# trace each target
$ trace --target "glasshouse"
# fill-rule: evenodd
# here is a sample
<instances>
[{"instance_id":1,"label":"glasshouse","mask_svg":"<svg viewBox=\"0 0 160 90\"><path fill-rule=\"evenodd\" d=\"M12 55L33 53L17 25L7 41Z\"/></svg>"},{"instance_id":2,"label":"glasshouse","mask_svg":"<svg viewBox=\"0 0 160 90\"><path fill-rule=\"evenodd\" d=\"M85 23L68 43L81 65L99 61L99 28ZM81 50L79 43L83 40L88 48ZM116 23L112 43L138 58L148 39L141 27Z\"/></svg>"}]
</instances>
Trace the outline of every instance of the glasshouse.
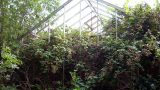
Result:
<instances>
[{"instance_id":1,"label":"glasshouse","mask_svg":"<svg viewBox=\"0 0 160 90\"><path fill-rule=\"evenodd\" d=\"M0 90L160 90L160 0L0 0Z\"/></svg>"}]
</instances>

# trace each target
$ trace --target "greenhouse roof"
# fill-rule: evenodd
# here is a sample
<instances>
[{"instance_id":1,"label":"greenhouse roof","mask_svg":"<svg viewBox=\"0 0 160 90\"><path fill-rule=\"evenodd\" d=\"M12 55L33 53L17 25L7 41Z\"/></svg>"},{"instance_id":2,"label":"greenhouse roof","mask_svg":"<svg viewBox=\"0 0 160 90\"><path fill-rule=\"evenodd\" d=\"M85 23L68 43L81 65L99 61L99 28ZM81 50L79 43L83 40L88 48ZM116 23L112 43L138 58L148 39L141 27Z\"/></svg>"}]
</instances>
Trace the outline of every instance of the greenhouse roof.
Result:
<instances>
[{"instance_id":1,"label":"greenhouse roof","mask_svg":"<svg viewBox=\"0 0 160 90\"><path fill-rule=\"evenodd\" d=\"M33 31L37 33L43 30L48 30L48 28L52 28L52 30L56 28L62 27L68 27L80 29L86 29L86 28L91 31L101 32L102 28L103 30L104 21L114 17L121 18L124 14L125 16L124 9L120 7L103 0L68 0L64 2L56 9L56 10L51 13L46 17L34 26L35 27L30 28L30 31L25 34L23 35L25 35L28 33ZM117 10L123 13L115 13L116 9Z\"/></svg>"}]
</instances>

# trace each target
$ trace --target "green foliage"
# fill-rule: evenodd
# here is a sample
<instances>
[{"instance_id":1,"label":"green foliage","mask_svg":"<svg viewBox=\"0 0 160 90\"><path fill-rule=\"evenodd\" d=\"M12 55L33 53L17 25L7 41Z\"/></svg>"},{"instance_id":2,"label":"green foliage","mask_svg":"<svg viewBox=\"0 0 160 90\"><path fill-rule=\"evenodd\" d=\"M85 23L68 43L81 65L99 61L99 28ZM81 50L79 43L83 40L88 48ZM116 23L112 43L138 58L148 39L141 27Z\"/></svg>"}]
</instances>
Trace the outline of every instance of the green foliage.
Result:
<instances>
[{"instance_id":1,"label":"green foliage","mask_svg":"<svg viewBox=\"0 0 160 90\"><path fill-rule=\"evenodd\" d=\"M125 10L125 11L127 14L130 13L131 10L130 9L128 5L128 4L130 1L131 0L126 0L126 2L124 6Z\"/></svg>"},{"instance_id":2,"label":"green foliage","mask_svg":"<svg viewBox=\"0 0 160 90\"><path fill-rule=\"evenodd\" d=\"M8 87L3 86L1 87L0 88L2 90L17 90L15 87L11 86L6 86Z\"/></svg>"},{"instance_id":3,"label":"green foliage","mask_svg":"<svg viewBox=\"0 0 160 90\"><path fill-rule=\"evenodd\" d=\"M95 75L91 75L85 78L85 80L82 79L80 75L79 77L76 72L78 71L75 70L74 72L70 72L72 77L72 81L71 82L73 85L73 90L86 90L90 89L95 86L96 86L96 83L101 80L100 77L99 77Z\"/></svg>"},{"instance_id":4,"label":"green foliage","mask_svg":"<svg viewBox=\"0 0 160 90\"><path fill-rule=\"evenodd\" d=\"M2 57L3 59L0 66L1 71L7 69L14 69L19 67L16 65L19 65L23 63L21 61L17 59L16 55L12 54L10 48L8 47L4 47L2 51Z\"/></svg>"},{"instance_id":5,"label":"green foliage","mask_svg":"<svg viewBox=\"0 0 160 90\"><path fill-rule=\"evenodd\" d=\"M159 69L160 62L159 53L159 46L157 42L159 42L159 15L159 11L157 7L152 9L149 5L145 4L143 5L138 5L133 8L130 8L130 10L127 14L129 15L123 18L123 20L118 27L118 34L119 38L116 40L111 37L115 37L113 35L109 35L104 43L104 47L103 48L106 53L107 60L106 65L102 70L103 79L100 83L96 84L99 85L96 87L112 88L113 89L119 89L123 88L124 89L145 90L154 90L159 89ZM106 87L106 83L108 86Z\"/></svg>"},{"instance_id":6,"label":"green foliage","mask_svg":"<svg viewBox=\"0 0 160 90\"><path fill-rule=\"evenodd\" d=\"M0 61L0 85L1 85L5 84L7 80L10 80L11 75L14 71L14 69L18 69L20 67L18 66L22 64L21 60L18 59L16 55L12 54L10 48L8 47L3 47L2 54L2 61ZM8 86L6 87L4 87L0 88L0 89L5 90L11 90L9 89L14 90L16 89Z\"/></svg>"},{"instance_id":7,"label":"green foliage","mask_svg":"<svg viewBox=\"0 0 160 90\"><path fill-rule=\"evenodd\" d=\"M2 13L1 18L0 16L1 24L2 26L0 31L1 43L6 43L11 46L16 43L20 41L18 40L17 39L17 38L25 33L30 30L31 26L32 27L41 20L45 17L51 12L56 9L59 5L59 0L53 0L55 1L47 0L31 0L27 1L23 0L1 0L0 7L1 5L1 9L0 10Z\"/></svg>"},{"instance_id":8,"label":"green foliage","mask_svg":"<svg viewBox=\"0 0 160 90\"><path fill-rule=\"evenodd\" d=\"M132 9L128 15L128 17L124 18L124 22L122 24L119 29L122 31L123 29L124 31L122 32L124 36L120 35L123 36L121 37L128 38L128 40L143 40L143 38L147 37L151 37L153 35L155 37L159 37L159 22L160 24L159 19L159 17L158 12L159 12L156 8L152 9L151 8L149 5L146 4L142 5L136 5L134 9L133 7ZM120 33L121 35L121 32ZM126 33L123 33L124 32Z\"/></svg>"},{"instance_id":9,"label":"green foliage","mask_svg":"<svg viewBox=\"0 0 160 90\"><path fill-rule=\"evenodd\" d=\"M85 84L84 83L81 79L81 78L76 75L76 72L71 72L72 79L72 83L74 86L73 90L83 90L87 89Z\"/></svg>"},{"instance_id":10,"label":"green foliage","mask_svg":"<svg viewBox=\"0 0 160 90\"><path fill-rule=\"evenodd\" d=\"M51 32L50 40L48 40L48 32L40 32L38 35L41 37L35 38L28 36L22 45L17 48L20 48L16 52L17 56L13 55L8 47L4 47L2 54L3 59L0 66L1 73L2 88L10 89L9 85L5 85L5 78L9 82L15 84L16 88L20 89L33 90L41 89L54 90L58 89L71 90L121 90L159 90L160 88L160 48L158 43L159 41L159 9L156 7L154 10L147 5L137 5L136 7L127 12L127 16L123 18L121 22L118 20L118 38L115 38L114 31L109 34L99 36L95 33L91 33L86 30L82 31L80 36L79 30L67 27L64 33L63 28L59 28ZM46 0L40 1L38 0L34 0L29 3L34 4L45 2L42 6L49 2ZM34 8L41 11L41 8L36 6L30 5ZM8 72L13 72L12 77L8 76ZM115 23L111 21L106 27ZM102 37L98 43L97 41L97 37ZM49 6L53 4L50 0ZM45 9L50 10L50 7ZM110 31L105 30L106 33ZM110 30L114 29L116 28L111 28ZM18 65L22 65L19 68Z\"/></svg>"}]
</instances>

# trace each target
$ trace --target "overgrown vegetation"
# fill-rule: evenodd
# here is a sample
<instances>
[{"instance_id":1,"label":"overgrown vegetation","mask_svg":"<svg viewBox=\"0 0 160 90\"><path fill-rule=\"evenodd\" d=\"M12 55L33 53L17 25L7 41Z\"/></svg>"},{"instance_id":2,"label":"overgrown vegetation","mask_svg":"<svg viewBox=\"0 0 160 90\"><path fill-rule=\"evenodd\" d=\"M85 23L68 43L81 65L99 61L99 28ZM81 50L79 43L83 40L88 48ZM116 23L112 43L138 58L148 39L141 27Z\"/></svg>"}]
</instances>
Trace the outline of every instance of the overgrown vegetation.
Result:
<instances>
[{"instance_id":1,"label":"overgrown vegetation","mask_svg":"<svg viewBox=\"0 0 160 90\"><path fill-rule=\"evenodd\" d=\"M82 36L79 36L79 31L68 27L64 35L63 30L59 29L53 30L51 33L50 42L48 39L48 32L43 32L39 33L40 38L33 38L29 36L25 38L25 42L17 48L7 47L6 44L3 44L2 55L2 59L0 62L0 89L5 90L63 90L61 89L68 90L160 90L160 49L159 42L160 32L159 34L160 25L160 9L157 4L157 7L152 9L151 7L146 4L144 5L138 5L134 7L136 8L131 8L127 14L118 25L118 37L116 40L115 36L114 31L109 34L102 36L97 37L96 33L92 33L87 31L82 31ZM115 29L108 27L109 23L104 31L108 34L108 29ZM12 49L17 50L12 52L11 51Z\"/></svg>"}]
</instances>

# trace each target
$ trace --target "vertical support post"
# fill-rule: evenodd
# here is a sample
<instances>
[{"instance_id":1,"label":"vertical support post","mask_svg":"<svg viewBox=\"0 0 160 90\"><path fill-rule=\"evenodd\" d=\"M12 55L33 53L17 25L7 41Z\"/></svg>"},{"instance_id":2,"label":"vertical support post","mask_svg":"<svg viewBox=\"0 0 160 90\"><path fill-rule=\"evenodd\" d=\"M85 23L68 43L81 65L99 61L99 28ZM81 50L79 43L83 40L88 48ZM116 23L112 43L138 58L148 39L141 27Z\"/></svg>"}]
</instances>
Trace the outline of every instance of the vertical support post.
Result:
<instances>
[{"instance_id":1,"label":"vertical support post","mask_svg":"<svg viewBox=\"0 0 160 90\"><path fill-rule=\"evenodd\" d=\"M49 20L48 21L48 43L50 43L51 32L51 28Z\"/></svg>"},{"instance_id":2,"label":"vertical support post","mask_svg":"<svg viewBox=\"0 0 160 90\"><path fill-rule=\"evenodd\" d=\"M98 26L99 28L98 23L99 19L98 18L99 14L98 7L99 9L98 4L98 0L96 1L97 3L96 2L97 6L97 29L96 27L97 31L97 45L99 41L99 40L98 30L99 32L98 28L99 30Z\"/></svg>"},{"instance_id":3,"label":"vertical support post","mask_svg":"<svg viewBox=\"0 0 160 90\"><path fill-rule=\"evenodd\" d=\"M117 33L118 25L118 21L117 14L117 10L116 13L116 17L115 15L116 19L116 41L118 37L118 31Z\"/></svg>"},{"instance_id":4,"label":"vertical support post","mask_svg":"<svg viewBox=\"0 0 160 90\"><path fill-rule=\"evenodd\" d=\"M82 27L81 22L81 15L82 11L81 2L80 3L80 13L79 20L80 28L79 26L80 34L80 40L82 36L82 29L81 25Z\"/></svg>"},{"instance_id":5,"label":"vertical support post","mask_svg":"<svg viewBox=\"0 0 160 90\"><path fill-rule=\"evenodd\" d=\"M63 31L64 38L65 40L65 35L66 25L66 21L65 23L66 19L65 21L66 16L65 15L66 11L65 13L65 8L64 6L64 10L63 21Z\"/></svg>"},{"instance_id":6,"label":"vertical support post","mask_svg":"<svg viewBox=\"0 0 160 90\"><path fill-rule=\"evenodd\" d=\"M91 14L91 31L93 31L92 26L93 28L93 17L92 19L93 15L93 11Z\"/></svg>"},{"instance_id":7,"label":"vertical support post","mask_svg":"<svg viewBox=\"0 0 160 90\"><path fill-rule=\"evenodd\" d=\"M81 25L82 27L81 22L81 16L82 10L81 3L80 1L79 8L80 12L79 19L79 23L80 27L79 25L80 38L80 43L82 43L82 29ZM82 60L82 48L80 44L80 60ZM76 63L77 63L77 62L76 61Z\"/></svg>"},{"instance_id":8,"label":"vertical support post","mask_svg":"<svg viewBox=\"0 0 160 90\"><path fill-rule=\"evenodd\" d=\"M64 90L65 87L64 87L64 82L65 82L65 53L64 53L64 57L63 57L63 90ZM63 34L64 36L63 36L64 40L65 40L65 29L66 29L66 26L65 26L66 23L65 23L65 7L63 8L64 9L64 13L63 13ZM65 42L65 41L64 41Z\"/></svg>"},{"instance_id":9,"label":"vertical support post","mask_svg":"<svg viewBox=\"0 0 160 90\"><path fill-rule=\"evenodd\" d=\"M91 14L91 26L90 24L91 28L90 27L91 31L93 31L92 27L94 26L92 24L93 20L92 19L93 15L93 11L91 10L92 11ZM90 44L92 43L90 39L90 42L89 40ZM91 35L90 33L90 38L91 38L92 33Z\"/></svg>"}]
</instances>

